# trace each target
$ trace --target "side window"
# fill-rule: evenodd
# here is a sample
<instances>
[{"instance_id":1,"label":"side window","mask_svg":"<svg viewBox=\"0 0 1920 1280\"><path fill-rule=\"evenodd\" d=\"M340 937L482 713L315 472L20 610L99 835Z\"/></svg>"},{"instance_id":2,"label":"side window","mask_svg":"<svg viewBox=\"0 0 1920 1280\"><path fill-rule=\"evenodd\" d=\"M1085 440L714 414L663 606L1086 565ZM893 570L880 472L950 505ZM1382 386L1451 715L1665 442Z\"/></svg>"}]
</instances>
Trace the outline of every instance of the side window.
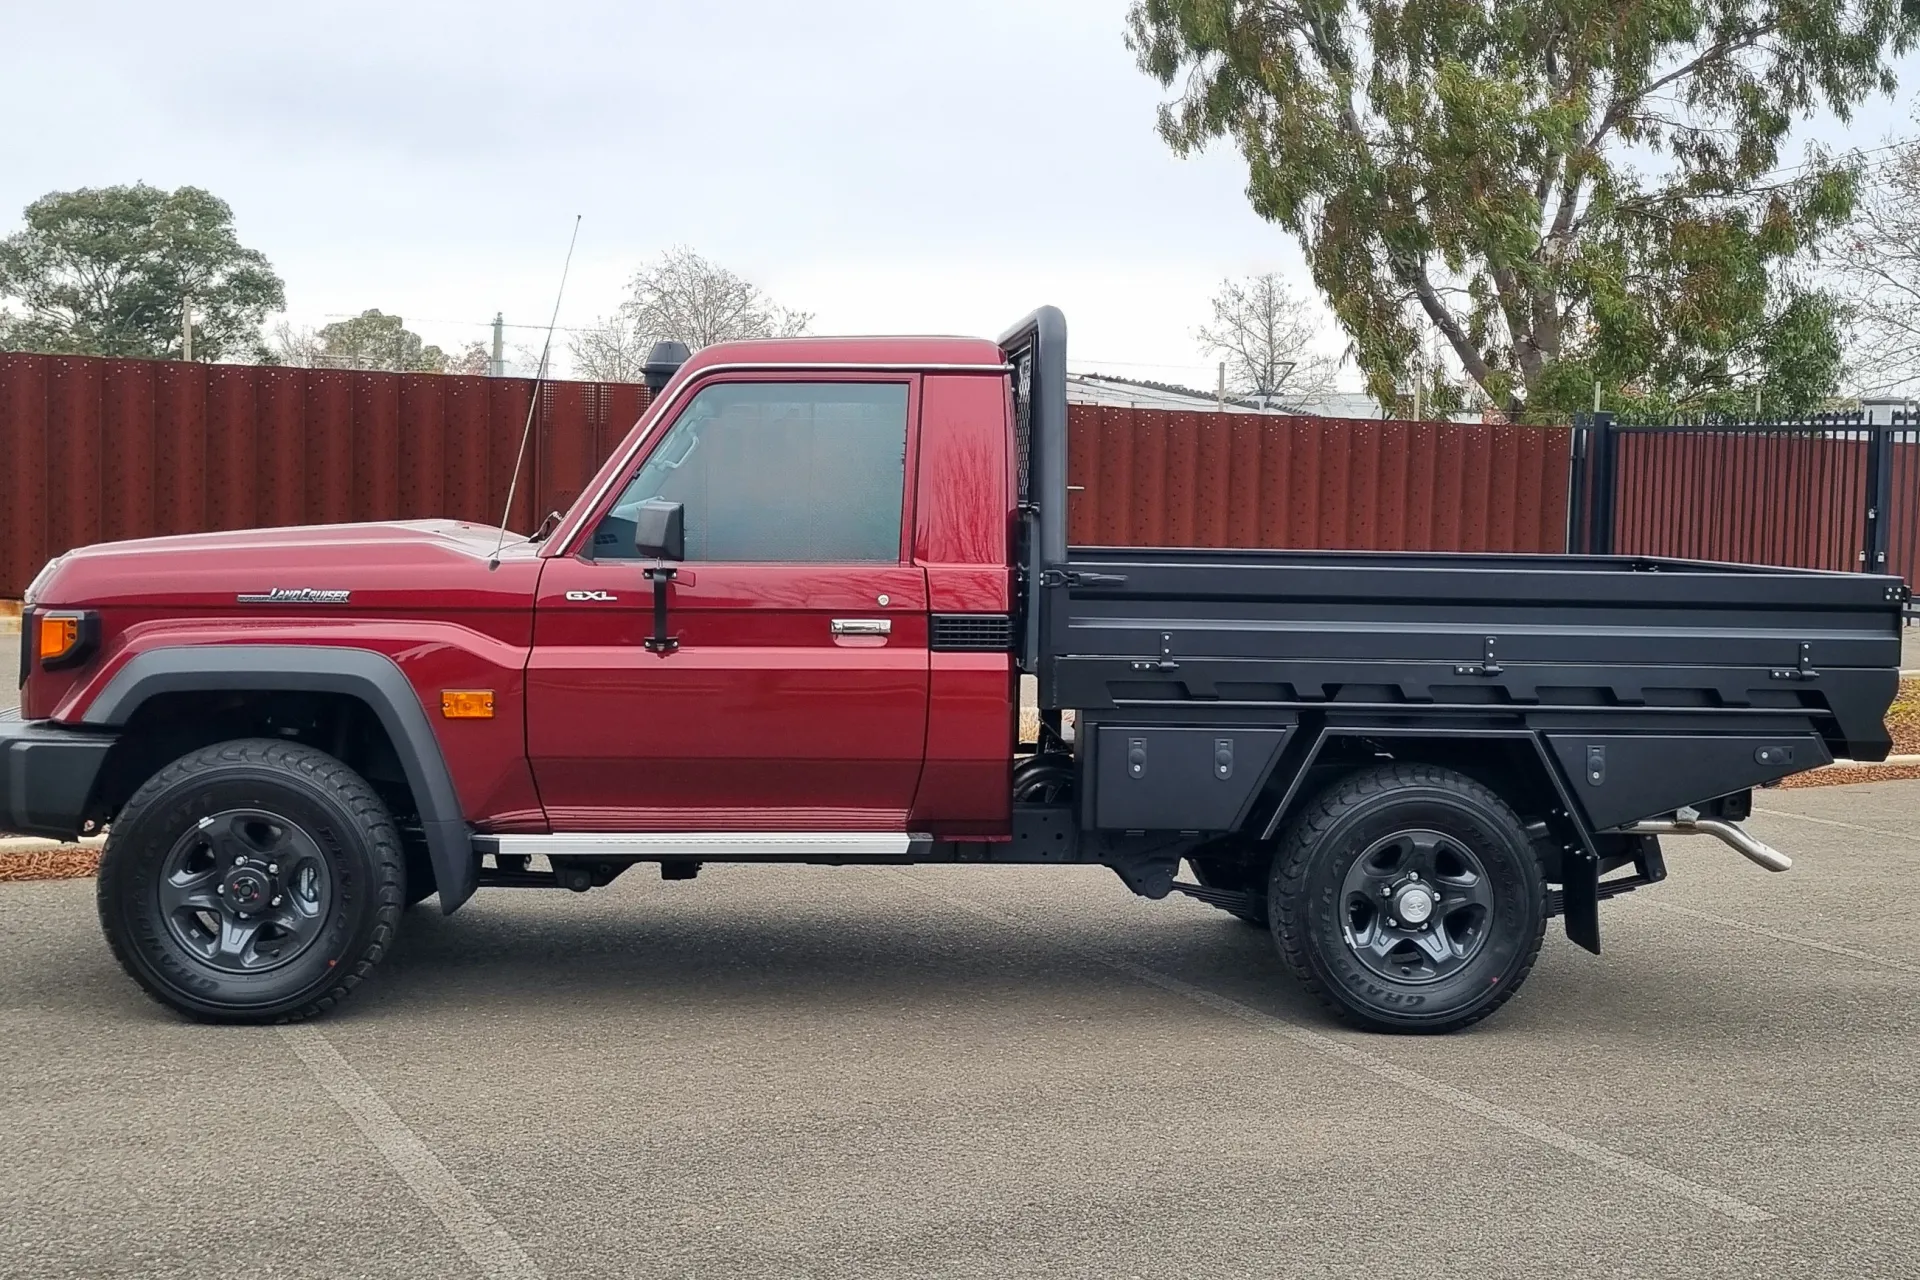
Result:
<instances>
[{"instance_id":1,"label":"side window","mask_svg":"<svg viewBox=\"0 0 1920 1280\"><path fill-rule=\"evenodd\" d=\"M795 383L745 382L711 385L693 398L620 496L593 540L598 548L618 545L618 527L634 504L657 497L683 504L687 561L784 563L897 562L900 558L909 388L903 383Z\"/></svg>"}]
</instances>

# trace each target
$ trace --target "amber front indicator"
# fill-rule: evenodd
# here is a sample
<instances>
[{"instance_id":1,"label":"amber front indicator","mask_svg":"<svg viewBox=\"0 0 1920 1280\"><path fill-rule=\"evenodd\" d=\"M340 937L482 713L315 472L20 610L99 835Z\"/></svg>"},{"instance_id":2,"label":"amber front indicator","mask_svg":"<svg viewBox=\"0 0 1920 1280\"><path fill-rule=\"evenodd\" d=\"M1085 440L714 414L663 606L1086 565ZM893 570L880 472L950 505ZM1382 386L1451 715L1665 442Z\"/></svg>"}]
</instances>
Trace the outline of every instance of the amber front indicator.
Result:
<instances>
[{"instance_id":1,"label":"amber front indicator","mask_svg":"<svg viewBox=\"0 0 1920 1280\"><path fill-rule=\"evenodd\" d=\"M94 616L86 612L52 611L36 615L37 637L35 652L42 666L49 669L72 665L83 660L91 650L95 626Z\"/></svg>"},{"instance_id":2,"label":"amber front indicator","mask_svg":"<svg viewBox=\"0 0 1920 1280\"><path fill-rule=\"evenodd\" d=\"M494 695L492 690L471 690L459 691L449 690L442 693L442 713L445 718L492 718L494 714Z\"/></svg>"}]
</instances>

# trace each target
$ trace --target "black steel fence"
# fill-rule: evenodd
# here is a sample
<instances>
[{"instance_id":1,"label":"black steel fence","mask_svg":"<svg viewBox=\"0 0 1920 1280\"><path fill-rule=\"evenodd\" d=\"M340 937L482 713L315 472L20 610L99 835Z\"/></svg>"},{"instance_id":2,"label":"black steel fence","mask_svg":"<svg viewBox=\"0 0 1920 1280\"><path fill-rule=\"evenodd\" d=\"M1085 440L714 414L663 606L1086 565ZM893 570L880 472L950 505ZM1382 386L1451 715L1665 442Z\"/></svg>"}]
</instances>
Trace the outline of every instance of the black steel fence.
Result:
<instances>
[{"instance_id":1,"label":"black steel fence","mask_svg":"<svg viewBox=\"0 0 1920 1280\"><path fill-rule=\"evenodd\" d=\"M1625 421L1605 412L1583 417L1575 425L1569 549L1604 554L1664 556L1824 569L1896 573L1911 581L1920 565L1920 414L1904 410L1887 414L1837 413L1792 420L1751 420L1703 416Z\"/></svg>"}]
</instances>

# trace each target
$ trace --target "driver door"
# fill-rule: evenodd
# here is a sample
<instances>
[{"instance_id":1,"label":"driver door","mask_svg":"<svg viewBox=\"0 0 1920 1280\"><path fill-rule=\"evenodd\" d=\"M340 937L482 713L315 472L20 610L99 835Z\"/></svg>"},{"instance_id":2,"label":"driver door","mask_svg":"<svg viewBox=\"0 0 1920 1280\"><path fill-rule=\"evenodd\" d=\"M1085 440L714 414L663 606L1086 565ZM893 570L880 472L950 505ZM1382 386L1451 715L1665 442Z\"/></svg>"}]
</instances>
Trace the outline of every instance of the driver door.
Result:
<instances>
[{"instance_id":1,"label":"driver door","mask_svg":"<svg viewBox=\"0 0 1920 1280\"><path fill-rule=\"evenodd\" d=\"M528 678L528 749L541 797L555 831L904 831L924 759L929 671L926 577L908 558L909 503L906 488L918 403L917 378L805 379L788 376L708 381L655 436L634 475L583 547L549 561L541 577ZM650 652L644 642L653 632L653 592L619 512L654 498L682 503L687 554L668 590L668 631L679 643L669 652Z\"/></svg>"}]
</instances>

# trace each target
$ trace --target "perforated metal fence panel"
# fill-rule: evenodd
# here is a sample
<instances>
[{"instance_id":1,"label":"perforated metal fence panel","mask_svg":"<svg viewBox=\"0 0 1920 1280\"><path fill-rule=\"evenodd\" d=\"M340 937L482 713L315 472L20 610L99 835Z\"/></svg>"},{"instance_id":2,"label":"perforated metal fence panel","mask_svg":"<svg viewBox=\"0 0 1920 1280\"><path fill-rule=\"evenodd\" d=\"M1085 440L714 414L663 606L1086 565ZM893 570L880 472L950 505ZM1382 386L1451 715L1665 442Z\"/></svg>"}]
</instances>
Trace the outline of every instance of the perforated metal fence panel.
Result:
<instances>
[{"instance_id":1,"label":"perforated metal fence panel","mask_svg":"<svg viewBox=\"0 0 1920 1280\"><path fill-rule=\"evenodd\" d=\"M500 517L534 389L531 380L0 354L0 597L18 597L44 562L68 548L101 541L222 529L363 520L450 517L494 524ZM648 392L634 385L567 382L543 385L509 527L528 530L550 509L564 509L642 413Z\"/></svg>"}]
</instances>

